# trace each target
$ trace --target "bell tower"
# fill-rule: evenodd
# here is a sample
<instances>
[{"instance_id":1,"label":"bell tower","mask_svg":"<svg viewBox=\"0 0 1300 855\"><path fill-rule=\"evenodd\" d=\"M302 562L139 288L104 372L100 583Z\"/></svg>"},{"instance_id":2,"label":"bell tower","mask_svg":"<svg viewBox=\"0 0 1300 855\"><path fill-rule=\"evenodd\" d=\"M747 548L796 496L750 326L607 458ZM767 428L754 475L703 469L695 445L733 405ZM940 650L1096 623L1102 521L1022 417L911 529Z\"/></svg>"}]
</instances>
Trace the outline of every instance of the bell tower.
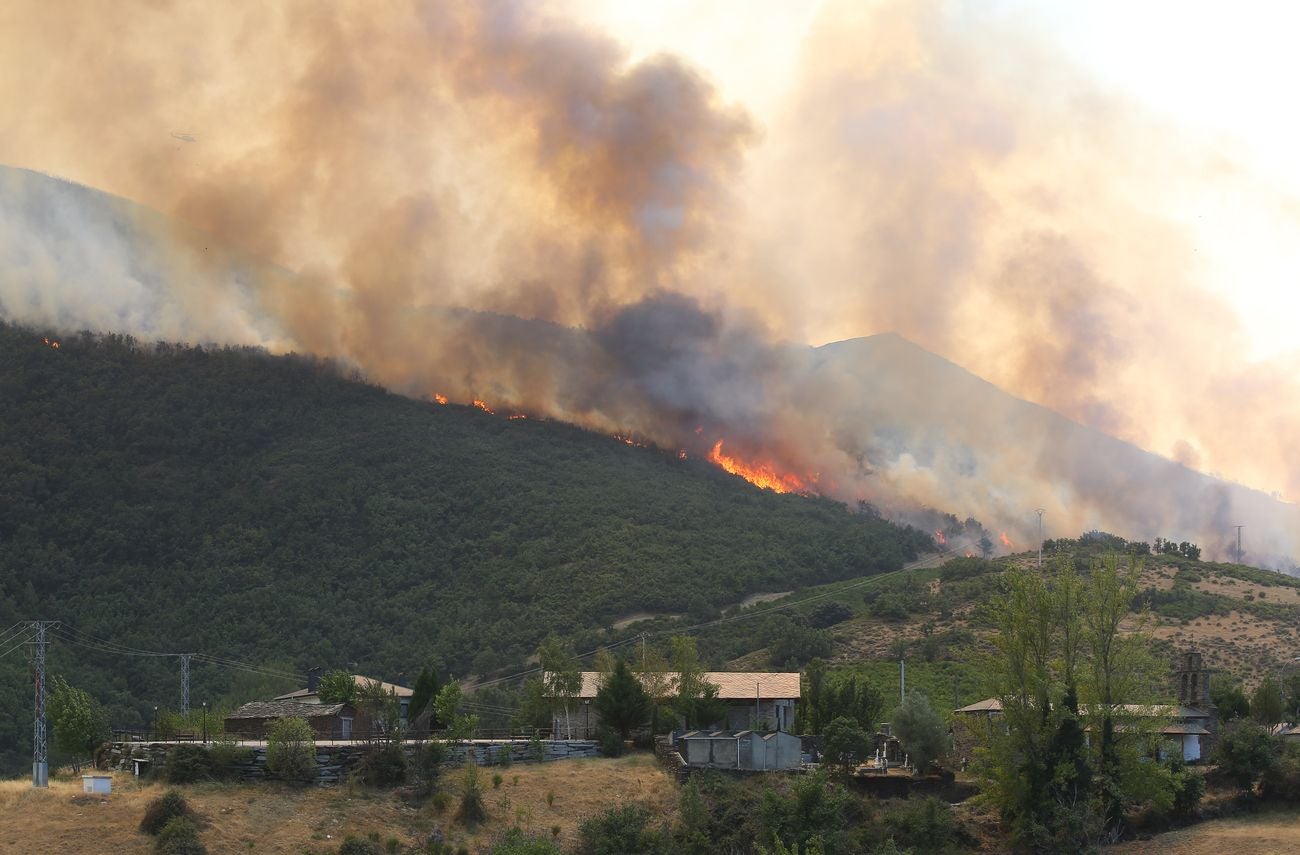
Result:
<instances>
[{"instance_id":1,"label":"bell tower","mask_svg":"<svg viewBox=\"0 0 1300 855\"><path fill-rule=\"evenodd\" d=\"M1203 656L1199 651L1194 650L1177 654L1174 673L1174 689L1180 705L1207 710L1213 707L1210 697L1210 670L1204 665Z\"/></svg>"}]
</instances>

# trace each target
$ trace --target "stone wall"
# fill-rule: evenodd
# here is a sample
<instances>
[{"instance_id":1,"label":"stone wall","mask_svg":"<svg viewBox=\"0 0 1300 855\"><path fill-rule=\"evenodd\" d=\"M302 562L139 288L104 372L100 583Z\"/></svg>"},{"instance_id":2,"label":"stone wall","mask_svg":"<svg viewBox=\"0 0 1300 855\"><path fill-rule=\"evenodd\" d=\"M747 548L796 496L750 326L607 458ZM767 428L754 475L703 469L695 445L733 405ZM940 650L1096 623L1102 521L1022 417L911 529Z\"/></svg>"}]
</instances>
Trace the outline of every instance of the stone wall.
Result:
<instances>
[{"instance_id":1,"label":"stone wall","mask_svg":"<svg viewBox=\"0 0 1300 855\"><path fill-rule=\"evenodd\" d=\"M461 766L471 757L480 765L498 765L507 753L512 763L538 762L538 746L529 740L474 740L448 745L444 766ZM363 744L323 744L316 747L316 759L319 770L318 783L325 785L340 783L355 769L367 750ZM167 753L179 744L160 742L112 742L105 760L110 768L132 772L132 758L148 758L150 773L158 774L165 766ZM598 742L584 740L541 740L541 762L599 756ZM246 782L267 779L265 745L258 744L247 747L248 759L238 765L239 778ZM408 760L413 763L418 744L407 742L404 747ZM197 746L202 743L178 743Z\"/></svg>"}]
</instances>

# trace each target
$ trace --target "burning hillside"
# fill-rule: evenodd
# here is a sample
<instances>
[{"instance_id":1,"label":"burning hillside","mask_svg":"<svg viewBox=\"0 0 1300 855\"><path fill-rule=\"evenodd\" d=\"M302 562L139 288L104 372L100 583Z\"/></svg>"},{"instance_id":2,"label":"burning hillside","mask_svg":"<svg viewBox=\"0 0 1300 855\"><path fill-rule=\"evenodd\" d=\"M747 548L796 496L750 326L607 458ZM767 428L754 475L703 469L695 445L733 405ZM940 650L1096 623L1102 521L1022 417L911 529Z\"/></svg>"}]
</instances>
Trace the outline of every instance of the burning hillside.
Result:
<instances>
[{"instance_id":1,"label":"burning hillside","mask_svg":"<svg viewBox=\"0 0 1300 855\"><path fill-rule=\"evenodd\" d=\"M977 517L1018 545L1036 537L1032 508L1045 508L1051 530L1107 529L1226 545L1230 525L1249 519L1260 555L1300 555L1296 509L1139 451L1124 438L1295 497L1300 474L1285 438L1300 433L1300 374L1287 364L1247 365L1244 339L1185 269L1188 254L1175 225L1132 202L1147 195L1153 153L1133 140L1163 139L1064 68L1026 75L1044 56L980 16L955 21L940 3L866 11L831 1L810 30L788 104L758 118L685 61L661 51L636 57L614 39L532 3L413 0L377 17L360 3L329 7L304 0L243 7L184 1L122 10L115 5L23 4L0 30L0 97L38 107L0 139L0 160L67 175L140 201L138 205L15 168L0 173L0 314L45 328L126 332L142 338L240 343L331 357L403 395L557 419L700 458L771 490L825 495L919 522L932 509ZM1011 391L1075 419L1071 423L982 384L934 352L948 353ZM814 348L799 343L892 328L902 333ZM197 133L182 143L164 131L179 115ZM1199 376L1214 402L1181 388L1186 376ZM45 56L76 55L49 75Z\"/></svg>"}]
</instances>

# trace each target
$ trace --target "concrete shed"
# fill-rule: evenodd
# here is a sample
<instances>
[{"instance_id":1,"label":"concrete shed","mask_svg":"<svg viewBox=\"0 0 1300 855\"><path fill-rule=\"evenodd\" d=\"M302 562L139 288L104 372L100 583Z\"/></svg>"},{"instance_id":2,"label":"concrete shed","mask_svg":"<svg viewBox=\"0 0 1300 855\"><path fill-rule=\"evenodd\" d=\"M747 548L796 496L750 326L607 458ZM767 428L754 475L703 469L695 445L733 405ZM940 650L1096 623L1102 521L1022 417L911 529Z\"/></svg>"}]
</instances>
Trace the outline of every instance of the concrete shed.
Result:
<instances>
[{"instance_id":1,"label":"concrete shed","mask_svg":"<svg viewBox=\"0 0 1300 855\"><path fill-rule=\"evenodd\" d=\"M703 768L736 769L748 771L770 771L799 768L801 764L801 742L799 738L783 731L762 732L745 730L741 731L691 731L677 738L679 750L689 766Z\"/></svg>"}]
</instances>

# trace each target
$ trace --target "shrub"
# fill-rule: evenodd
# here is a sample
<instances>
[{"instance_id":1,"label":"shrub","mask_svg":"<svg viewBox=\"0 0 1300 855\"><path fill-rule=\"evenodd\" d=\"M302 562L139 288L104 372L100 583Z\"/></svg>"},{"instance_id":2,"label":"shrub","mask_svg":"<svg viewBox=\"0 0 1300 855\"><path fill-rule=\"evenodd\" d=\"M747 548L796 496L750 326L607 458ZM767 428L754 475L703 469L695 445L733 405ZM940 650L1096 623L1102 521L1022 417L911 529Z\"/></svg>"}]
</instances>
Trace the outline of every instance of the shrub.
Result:
<instances>
[{"instance_id":1,"label":"shrub","mask_svg":"<svg viewBox=\"0 0 1300 855\"><path fill-rule=\"evenodd\" d=\"M184 797L177 790L169 790L161 796L150 801L147 806L139 827L142 832L152 835L156 835L160 833L170 820L180 817L188 817L192 814Z\"/></svg>"},{"instance_id":2,"label":"shrub","mask_svg":"<svg viewBox=\"0 0 1300 855\"><path fill-rule=\"evenodd\" d=\"M998 570L1000 565L992 561L972 557L968 558L964 557L949 560L941 566L939 577L944 584L955 581L979 577Z\"/></svg>"},{"instance_id":3,"label":"shrub","mask_svg":"<svg viewBox=\"0 0 1300 855\"><path fill-rule=\"evenodd\" d=\"M352 836L347 836L340 846L339 851L339 855L379 855L382 851L377 842Z\"/></svg>"},{"instance_id":4,"label":"shrub","mask_svg":"<svg viewBox=\"0 0 1300 855\"><path fill-rule=\"evenodd\" d=\"M200 745L176 745L167 753L164 775L167 781L173 784L186 784L213 778L213 764L207 749Z\"/></svg>"},{"instance_id":5,"label":"shrub","mask_svg":"<svg viewBox=\"0 0 1300 855\"><path fill-rule=\"evenodd\" d=\"M932 707L925 695L912 691L894 712L891 720L903 750L909 754L916 770L923 774L927 771L930 763L946 754L949 749L948 729L937 712Z\"/></svg>"},{"instance_id":6,"label":"shrub","mask_svg":"<svg viewBox=\"0 0 1300 855\"><path fill-rule=\"evenodd\" d=\"M1205 793L1206 787L1204 777L1195 770L1187 769L1180 760L1176 759L1168 765L1172 776L1173 792L1173 799L1170 811L1177 818L1189 818L1195 814Z\"/></svg>"},{"instance_id":7,"label":"shrub","mask_svg":"<svg viewBox=\"0 0 1300 855\"><path fill-rule=\"evenodd\" d=\"M1275 764L1264 775L1261 782L1261 790L1266 798L1295 803L1300 802L1300 746L1293 744L1284 744L1283 749Z\"/></svg>"},{"instance_id":8,"label":"shrub","mask_svg":"<svg viewBox=\"0 0 1300 855\"><path fill-rule=\"evenodd\" d=\"M441 770L441 764L445 757L445 746L440 741L430 740L416 749L415 762L416 771L424 792L430 792L434 789Z\"/></svg>"},{"instance_id":9,"label":"shrub","mask_svg":"<svg viewBox=\"0 0 1300 855\"><path fill-rule=\"evenodd\" d=\"M533 836L525 834L519 827L509 829L506 833L496 840L488 851L493 855L560 855L561 851L552 841L540 836Z\"/></svg>"},{"instance_id":10,"label":"shrub","mask_svg":"<svg viewBox=\"0 0 1300 855\"><path fill-rule=\"evenodd\" d=\"M630 804L608 809L604 813L583 822L579 830L580 841L576 851L581 855L650 855L673 852L671 839L665 830L650 828L651 813L640 805Z\"/></svg>"},{"instance_id":11,"label":"shrub","mask_svg":"<svg viewBox=\"0 0 1300 855\"><path fill-rule=\"evenodd\" d=\"M808 618L809 625L816 629L825 629L853 618L853 610L842 603L834 602L826 602L813 609Z\"/></svg>"},{"instance_id":12,"label":"shrub","mask_svg":"<svg viewBox=\"0 0 1300 855\"><path fill-rule=\"evenodd\" d=\"M357 768L357 775L362 782L370 786L385 788L400 786L406 782L408 770L408 763L403 746L399 743L382 743L365 754Z\"/></svg>"},{"instance_id":13,"label":"shrub","mask_svg":"<svg viewBox=\"0 0 1300 855\"><path fill-rule=\"evenodd\" d=\"M251 760L253 756L252 749L239 746L232 741L214 741L208 748L212 776L218 780L229 781L237 780L240 775L240 767Z\"/></svg>"},{"instance_id":14,"label":"shrub","mask_svg":"<svg viewBox=\"0 0 1300 855\"><path fill-rule=\"evenodd\" d=\"M863 824L859 841L864 851L879 852L894 852L905 851L921 853L950 851L956 841L956 826L948 805L934 798L884 802L876 822Z\"/></svg>"},{"instance_id":15,"label":"shrub","mask_svg":"<svg viewBox=\"0 0 1300 855\"><path fill-rule=\"evenodd\" d=\"M466 763L462 778L462 791L460 805L455 819L465 825L472 827L483 821L486 817L486 813L483 800L483 790L479 775L479 768L473 761Z\"/></svg>"},{"instance_id":16,"label":"shrub","mask_svg":"<svg viewBox=\"0 0 1300 855\"><path fill-rule=\"evenodd\" d=\"M499 789L503 781L503 776L499 773L494 773L492 777L492 785L493 789Z\"/></svg>"},{"instance_id":17,"label":"shrub","mask_svg":"<svg viewBox=\"0 0 1300 855\"><path fill-rule=\"evenodd\" d=\"M611 728L602 727L597 734L597 738L599 745L599 750L602 755L608 757L621 757L625 749L624 742L620 734Z\"/></svg>"},{"instance_id":18,"label":"shrub","mask_svg":"<svg viewBox=\"0 0 1300 855\"><path fill-rule=\"evenodd\" d=\"M188 817L178 816L169 820L159 833L155 843L155 852L161 855L206 855L206 850L199 839L197 826Z\"/></svg>"},{"instance_id":19,"label":"shrub","mask_svg":"<svg viewBox=\"0 0 1300 855\"><path fill-rule=\"evenodd\" d=\"M266 766L269 773L279 779L295 783L309 783L315 781L319 774L315 756L314 734L306 720L298 717L287 717L276 720L268 729Z\"/></svg>"},{"instance_id":20,"label":"shrub","mask_svg":"<svg viewBox=\"0 0 1300 855\"><path fill-rule=\"evenodd\" d=\"M1277 761L1275 740L1266 729L1248 721L1239 721L1225 728L1215 749L1213 759L1217 765L1219 773L1242 790L1252 791L1256 781L1269 774Z\"/></svg>"},{"instance_id":21,"label":"shrub","mask_svg":"<svg viewBox=\"0 0 1300 855\"><path fill-rule=\"evenodd\" d=\"M870 734L860 727L857 721L847 717L838 717L824 727L824 757L829 764L847 769L866 760L872 750L874 742Z\"/></svg>"}]
</instances>

